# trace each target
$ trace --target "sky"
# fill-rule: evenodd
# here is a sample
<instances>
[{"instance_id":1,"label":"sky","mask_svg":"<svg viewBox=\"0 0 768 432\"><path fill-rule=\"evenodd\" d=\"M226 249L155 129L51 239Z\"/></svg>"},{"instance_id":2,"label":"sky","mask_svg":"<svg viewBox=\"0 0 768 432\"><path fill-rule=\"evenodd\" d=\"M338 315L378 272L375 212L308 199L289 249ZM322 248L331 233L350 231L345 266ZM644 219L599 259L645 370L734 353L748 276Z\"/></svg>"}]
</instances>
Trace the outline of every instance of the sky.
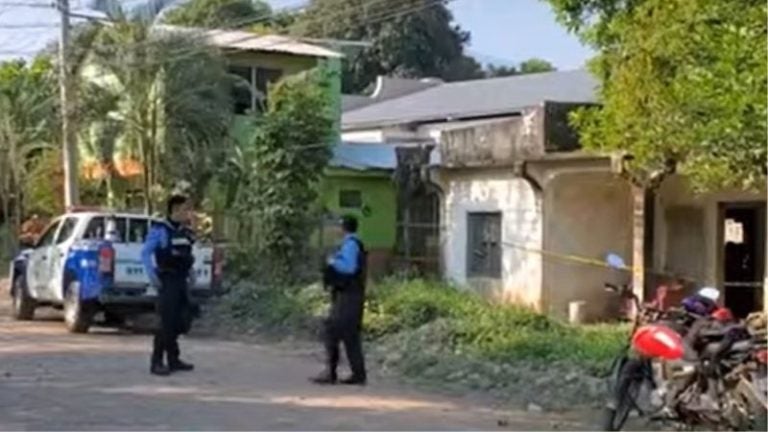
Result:
<instances>
[{"instance_id":1,"label":"sky","mask_svg":"<svg viewBox=\"0 0 768 432\"><path fill-rule=\"evenodd\" d=\"M534 57L544 58L561 70L579 69L593 53L581 44L576 37L566 32L556 21L553 13L546 2L539 0L453 0L450 4L456 23L471 33L471 41L467 51L482 63L513 64ZM53 0L0 0L0 60L10 58L29 55L43 48L58 36L58 13L48 6ZM304 0L268 0L275 8L292 7L301 4ZM70 0L72 7L80 12L88 12L82 8L88 4L88 0ZM20 6L33 4L40 7ZM129 4L136 0L128 0Z\"/></svg>"}]
</instances>

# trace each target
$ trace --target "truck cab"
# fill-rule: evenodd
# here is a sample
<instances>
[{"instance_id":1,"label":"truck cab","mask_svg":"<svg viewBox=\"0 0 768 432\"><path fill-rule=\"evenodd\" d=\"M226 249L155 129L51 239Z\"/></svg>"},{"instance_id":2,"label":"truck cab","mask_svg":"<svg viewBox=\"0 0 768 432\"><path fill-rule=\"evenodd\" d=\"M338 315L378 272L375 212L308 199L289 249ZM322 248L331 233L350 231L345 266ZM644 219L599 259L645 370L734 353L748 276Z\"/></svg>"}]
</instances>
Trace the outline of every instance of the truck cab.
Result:
<instances>
[{"instance_id":1,"label":"truck cab","mask_svg":"<svg viewBox=\"0 0 768 432\"><path fill-rule=\"evenodd\" d=\"M11 292L14 318L20 320L32 320L37 307L51 307L63 309L65 324L70 332L87 332L96 314L102 311L108 322L119 324L128 316L150 312L154 309L156 292L151 287L141 259L141 252L145 238L152 225L161 221L146 215L96 211L67 213L53 220L42 233L35 244L19 253L11 264ZM193 251L195 258L193 283L189 287L189 299L194 304L199 304L209 297L218 286L221 270L219 255L211 245L195 244Z\"/></svg>"}]
</instances>

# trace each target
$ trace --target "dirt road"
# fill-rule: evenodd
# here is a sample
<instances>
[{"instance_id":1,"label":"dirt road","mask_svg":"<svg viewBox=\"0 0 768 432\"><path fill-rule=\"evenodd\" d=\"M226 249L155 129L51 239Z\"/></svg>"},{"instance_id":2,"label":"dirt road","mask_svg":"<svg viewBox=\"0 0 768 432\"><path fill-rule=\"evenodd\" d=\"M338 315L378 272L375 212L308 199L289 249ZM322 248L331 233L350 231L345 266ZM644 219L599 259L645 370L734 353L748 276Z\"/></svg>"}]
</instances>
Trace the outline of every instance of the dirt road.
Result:
<instances>
[{"instance_id":1,"label":"dirt road","mask_svg":"<svg viewBox=\"0 0 768 432\"><path fill-rule=\"evenodd\" d=\"M67 335L57 313L47 312L35 322L14 322L9 319L4 289L0 306L0 430L403 430L503 430L590 429L588 422L573 422L549 413L502 412L485 409L472 401L425 394L382 379L375 380L366 388L319 388L309 384L305 377L316 372L318 365L310 355L262 346L192 337L182 341L183 350L198 367L197 371L168 378L153 377L148 374L149 337L96 328L86 335ZM498 426L500 418L508 423Z\"/></svg>"}]
</instances>

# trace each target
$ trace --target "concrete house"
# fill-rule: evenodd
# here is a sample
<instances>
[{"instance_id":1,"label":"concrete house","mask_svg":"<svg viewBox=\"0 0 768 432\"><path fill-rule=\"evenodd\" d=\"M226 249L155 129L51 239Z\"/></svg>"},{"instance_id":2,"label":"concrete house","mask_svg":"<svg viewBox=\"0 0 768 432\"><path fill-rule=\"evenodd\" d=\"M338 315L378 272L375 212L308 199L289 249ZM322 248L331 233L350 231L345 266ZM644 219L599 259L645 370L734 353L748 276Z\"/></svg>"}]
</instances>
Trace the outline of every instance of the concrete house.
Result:
<instances>
[{"instance_id":1,"label":"concrete house","mask_svg":"<svg viewBox=\"0 0 768 432\"><path fill-rule=\"evenodd\" d=\"M709 284L724 288L726 302L738 315L760 307L765 257L765 196L729 191L695 196L680 177L667 178L655 193L634 193L631 185L620 176L616 158L582 152L576 135L567 122L567 114L576 107L594 103L596 83L585 71L571 71L432 85L404 95L343 112L342 136L376 140L432 139L441 165L430 170L428 181L435 185L440 205L439 220L441 273L448 279L500 300L523 304L555 315L566 316L571 302L582 302L586 320L599 319L615 314L616 301L603 290L604 281L620 282L632 279L632 274L594 265L611 252L619 253L640 272L634 276L649 295L662 275L674 274L688 278L694 285Z\"/></svg>"}]
</instances>

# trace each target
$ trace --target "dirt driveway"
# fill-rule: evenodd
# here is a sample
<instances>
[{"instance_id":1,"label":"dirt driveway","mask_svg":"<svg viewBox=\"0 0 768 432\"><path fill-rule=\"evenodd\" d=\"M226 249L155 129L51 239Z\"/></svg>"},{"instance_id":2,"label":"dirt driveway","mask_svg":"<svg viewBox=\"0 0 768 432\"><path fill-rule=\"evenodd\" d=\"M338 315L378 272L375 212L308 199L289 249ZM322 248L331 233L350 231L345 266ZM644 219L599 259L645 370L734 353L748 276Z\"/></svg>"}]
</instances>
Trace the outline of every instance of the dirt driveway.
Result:
<instances>
[{"instance_id":1,"label":"dirt driveway","mask_svg":"<svg viewBox=\"0 0 768 432\"><path fill-rule=\"evenodd\" d=\"M0 305L0 430L392 430L590 430L589 421L575 422L547 413L503 412L487 409L472 401L425 394L383 379L374 380L367 388L319 388L308 384L306 377L318 371L318 365L311 355L263 346L192 337L182 341L182 348L199 369L195 372L166 378L153 377L148 374L149 337L96 328L88 335L67 335L57 313L45 312L35 322L12 322L8 316L5 290Z\"/></svg>"}]
</instances>

